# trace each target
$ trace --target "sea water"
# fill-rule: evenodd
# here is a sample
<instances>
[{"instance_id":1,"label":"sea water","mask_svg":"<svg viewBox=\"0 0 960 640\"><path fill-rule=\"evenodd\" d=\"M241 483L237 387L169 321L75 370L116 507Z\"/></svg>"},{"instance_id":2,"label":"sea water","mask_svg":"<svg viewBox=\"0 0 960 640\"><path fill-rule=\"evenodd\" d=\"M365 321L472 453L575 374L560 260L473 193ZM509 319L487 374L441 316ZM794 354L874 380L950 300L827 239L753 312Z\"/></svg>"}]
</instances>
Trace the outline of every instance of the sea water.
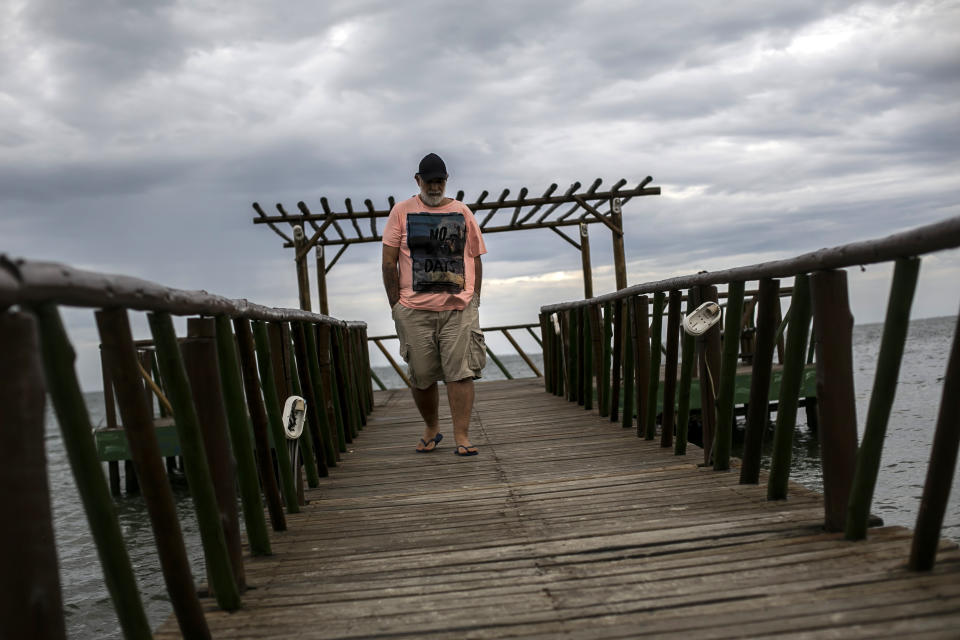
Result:
<instances>
[{"instance_id":1,"label":"sea water","mask_svg":"<svg viewBox=\"0 0 960 640\"><path fill-rule=\"evenodd\" d=\"M948 317L912 321L909 333L872 508L889 525L914 526L922 492L942 391L942 384L956 319ZM55 527L68 638L122 638L111 601L105 588L99 562L51 408L47 407L46 440ZM115 499L122 533L126 541L140 592L151 626L155 628L172 613L159 565L149 519L141 497L124 495ZM862 436L882 331L882 324L855 326L853 347L858 420ZM817 437L806 428L804 411L800 410L794 444L791 480L817 490L822 490ZM174 496L195 581L203 582L204 569L199 534L190 497L183 486L174 486ZM960 474L955 474L942 536L960 541ZM105 417L102 392L85 394L93 426L102 425ZM527 377L533 374L519 356L501 356L501 361L514 377ZM375 367L376 373L388 387L398 388L403 384L391 367ZM484 380L505 379L498 367L491 360L484 371ZM768 466L770 438L766 437L764 466ZM541 354L530 354L535 363L542 369Z\"/></svg>"}]
</instances>

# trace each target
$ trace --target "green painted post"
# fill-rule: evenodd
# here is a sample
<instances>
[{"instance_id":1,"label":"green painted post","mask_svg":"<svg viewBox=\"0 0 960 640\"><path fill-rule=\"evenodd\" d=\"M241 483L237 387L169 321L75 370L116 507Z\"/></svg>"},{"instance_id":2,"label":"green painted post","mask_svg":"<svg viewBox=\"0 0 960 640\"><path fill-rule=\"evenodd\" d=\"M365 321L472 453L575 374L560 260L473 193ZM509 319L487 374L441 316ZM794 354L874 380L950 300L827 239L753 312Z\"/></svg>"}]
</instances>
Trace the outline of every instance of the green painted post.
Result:
<instances>
[{"instance_id":1,"label":"green painted post","mask_svg":"<svg viewBox=\"0 0 960 640\"><path fill-rule=\"evenodd\" d=\"M649 320L650 308L648 295L639 295L631 303L633 307L630 325L633 338L633 358L635 365L635 391L637 423L636 428L636 437L643 438L646 431L647 408L650 380L650 350L651 346Z\"/></svg>"},{"instance_id":2,"label":"green painted post","mask_svg":"<svg viewBox=\"0 0 960 640\"><path fill-rule=\"evenodd\" d=\"M272 554L263 511L258 478L251 438L252 429L245 402L236 343L229 318L222 315L216 317L216 341L224 400L227 416L232 449L236 460L244 517L251 554L255 556Z\"/></svg>"},{"instance_id":3,"label":"green painted post","mask_svg":"<svg viewBox=\"0 0 960 640\"><path fill-rule=\"evenodd\" d=\"M325 395L327 415L332 435L337 445L338 454L346 452L347 434L345 429L339 404L339 393L336 373L333 363L333 353L331 340L332 332L332 325L325 323L318 323L315 327L317 346L316 351L321 372L321 382L326 390Z\"/></svg>"},{"instance_id":4,"label":"green painted post","mask_svg":"<svg viewBox=\"0 0 960 640\"><path fill-rule=\"evenodd\" d=\"M590 330L590 318L588 314L589 310L587 307L580 307L580 325L583 329L582 333L583 337L583 408L589 411L593 411L593 334Z\"/></svg>"},{"instance_id":5,"label":"green painted post","mask_svg":"<svg viewBox=\"0 0 960 640\"><path fill-rule=\"evenodd\" d=\"M667 308L666 351L666 359L664 367L664 382L662 419L661 430L661 448L672 448L675 429L675 420L677 373L680 333L682 294L679 290L673 290L669 292Z\"/></svg>"},{"instance_id":6,"label":"green painted post","mask_svg":"<svg viewBox=\"0 0 960 640\"><path fill-rule=\"evenodd\" d=\"M320 438L324 445L325 460L328 467L336 467L339 458L333 435L330 427L327 406L327 399L323 388L321 368L319 361L315 329L313 325L305 324L304 329L306 342L307 360L310 376L314 389L315 398L318 404L318 423Z\"/></svg>"},{"instance_id":7,"label":"green painted post","mask_svg":"<svg viewBox=\"0 0 960 640\"><path fill-rule=\"evenodd\" d=\"M582 406L585 404L587 383L586 371L587 367L584 348L585 332L583 311L583 307L577 307L571 311L575 319L577 330L576 334L578 359L577 366L577 403Z\"/></svg>"},{"instance_id":8,"label":"green painted post","mask_svg":"<svg viewBox=\"0 0 960 640\"><path fill-rule=\"evenodd\" d=\"M275 382L266 323L255 319L252 324L258 367L270 432L273 438L273 447L278 463L281 487L288 513L299 513L298 494L296 488L282 423L282 416L276 391L277 387Z\"/></svg>"},{"instance_id":9,"label":"green painted post","mask_svg":"<svg viewBox=\"0 0 960 640\"><path fill-rule=\"evenodd\" d=\"M581 394L580 381L578 374L580 354L579 353L578 330L578 320L576 310L570 310L566 312L567 319L568 333L569 373L569 385L568 400L572 402L577 402Z\"/></svg>"},{"instance_id":10,"label":"green painted post","mask_svg":"<svg viewBox=\"0 0 960 640\"><path fill-rule=\"evenodd\" d=\"M623 363L623 403L621 424L622 428L633 428L633 422L635 392L634 383L635 368L634 355L634 342L636 338L632 319L636 312L635 306L636 298L628 298L623 301L624 318L623 327L622 359Z\"/></svg>"},{"instance_id":11,"label":"green painted post","mask_svg":"<svg viewBox=\"0 0 960 640\"><path fill-rule=\"evenodd\" d=\"M3 569L0 574L0 638L28 638L32 640L63 640L66 636L61 588L53 524L44 429L46 394L35 319L25 312L0 311L0 378L5 381L0 387L0 422L3 441L0 447L0 502L9 515L0 529L0 547L4 550ZM57 478L59 484L67 479Z\"/></svg>"},{"instance_id":12,"label":"green painted post","mask_svg":"<svg viewBox=\"0 0 960 640\"><path fill-rule=\"evenodd\" d=\"M792 455L793 434L796 427L796 417L798 402L803 376L807 338L811 321L812 311L810 296L809 277L805 274L795 275L791 305L788 314L791 320L786 342L785 357L779 394L776 422L767 493L768 500L786 499L787 495Z\"/></svg>"},{"instance_id":13,"label":"green painted post","mask_svg":"<svg viewBox=\"0 0 960 640\"><path fill-rule=\"evenodd\" d=\"M661 351L662 321L666 297L664 292L658 291L654 296L650 334L650 359L649 366L650 376L648 390L645 440L654 440L656 429L657 401L658 396L661 359Z\"/></svg>"},{"instance_id":14,"label":"green painted post","mask_svg":"<svg viewBox=\"0 0 960 640\"><path fill-rule=\"evenodd\" d=\"M729 282L727 304L725 315L722 356L717 406L718 423L713 468L717 471L729 471L732 442L734 416L736 371L739 358L739 350L744 298L745 282Z\"/></svg>"},{"instance_id":15,"label":"green painted post","mask_svg":"<svg viewBox=\"0 0 960 640\"><path fill-rule=\"evenodd\" d=\"M376 383L380 390L387 390L384 384L371 367L369 372L374 382Z\"/></svg>"},{"instance_id":16,"label":"green painted post","mask_svg":"<svg viewBox=\"0 0 960 640\"><path fill-rule=\"evenodd\" d=\"M612 307L610 303L604 303L603 310L602 351L601 378L600 393L601 397L599 409L599 413L601 417L608 417L610 412L611 380L610 382L612 352L611 343L613 332L613 328Z\"/></svg>"},{"instance_id":17,"label":"green painted post","mask_svg":"<svg viewBox=\"0 0 960 640\"><path fill-rule=\"evenodd\" d=\"M528 332L542 349L543 346L543 342L539 336L529 327L526 327L527 332ZM543 330L541 326L541 331L544 336Z\"/></svg>"},{"instance_id":18,"label":"green painted post","mask_svg":"<svg viewBox=\"0 0 960 640\"><path fill-rule=\"evenodd\" d=\"M619 298L614 301L613 307L612 348L612 368L609 404L609 418L611 422L619 422L621 379L621 365L625 307L623 298Z\"/></svg>"},{"instance_id":19,"label":"green painted post","mask_svg":"<svg viewBox=\"0 0 960 640\"><path fill-rule=\"evenodd\" d=\"M302 455L307 477L307 483L310 488L318 488L319 478L328 476L328 471L323 454L322 440L319 434L319 419L316 411L318 407L314 397L308 368L305 362L305 342L304 329L301 322L290 322L290 334L293 339L293 354L290 358L291 378L294 394L303 397L306 401L306 420L298 445Z\"/></svg>"},{"instance_id":20,"label":"green painted post","mask_svg":"<svg viewBox=\"0 0 960 640\"><path fill-rule=\"evenodd\" d=\"M911 257L896 260L873 387L862 440L858 450L856 466L847 511L845 526L845 538L849 540L859 540L866 537L871 504L881 461L882 449L890 413L894 401L901 362L909 325L909 316L921 262L919 258Z\"/></svg>"},{"instance_id":21,"label":"green painted post","mask_svg":"<svg viewBox=\"0 0 960 640\"><path fill-rule=\"evenodd\" d=\"M544 368L544 374L543 379L545 391L551 393L553 389L553 376L549 336L548 338L547 326L548 320L547 315L541 312L538 316L541 332L546 342L546 346L540 342Z\"/></svg>"},{"instance_id":22,"label":"green painted post","mask_svg":"<svg viewBox=\"0 0 960 640\"><path fill-rule=\"evenodd\" d=\"M674 455L685 455L688 438L688 431L690 411L690 400L692 373L695 360L696 345L694 336L688 334L681 328L681 357L680 378L678 386L678 403L676 437L674 444ZM695 299L695 288L690 288L687 294L688 299L686 313L690 313L696 308Z\"/></svg>"},{"instance_id":23,"label":"green painted post","mask_svg":"<svg viewBox=\"0 0 960 640\"><path fill-rule=\"evenodd\" d=\"M752 366L750 392L744 440L744 449L740 474L740 484L757 484L759 480L762 452L762 441L769 422L769 394L777 324L776 309L779 305L779 280L764 277L758 282L759 298L757 309L757 337Z\"/></svg>"},{"instance_id":24,"label":"green painted post","mask_svg":"<svg viewBox=\"0 0 960 640\"><path fill-rule=\"evenodd\" d=\"M333 359L334 375L338 382L337 386L339 395L341 418L343 422L345 433L348 437L347 441L352 443L358 433L354 417L354 408L350 400L349 377L346 360L344 343L340 326L334 326L331 331L331 340Z\"/></svg>"},{"instance_id":25,"label":"green painted post","mask_svg":"<svg viewBox=\"0 0 960 640\"><path fill-rule=\"evenodd\" d=\"M33 308L39 328L41 351L48 390L55 410L77 489L84 507L102 566L105 582L112 599L124 635L128 638L148 638L152 637L134 577L132 566L124 543L115 509L96 453L89 416L76 375L74 364L76 356L62 323L57 306L46 303Z\"/></svg>"},{"instance_id":26,"label":"green painted post","mask_svg":"<svg viewBox=\"0 0 960 640\"><path fill-rule=\"evenodd\" d=\"M165 312L148 313L148 320L156 348L161 374L166 383L175 418L175 423L191 495L193 501L212 590L220 607L228 611L238 609L241 605L239 590L233 570L224 530L220 520L220 513L190 385L170 314Z\"/></svg>"}]
</instances>

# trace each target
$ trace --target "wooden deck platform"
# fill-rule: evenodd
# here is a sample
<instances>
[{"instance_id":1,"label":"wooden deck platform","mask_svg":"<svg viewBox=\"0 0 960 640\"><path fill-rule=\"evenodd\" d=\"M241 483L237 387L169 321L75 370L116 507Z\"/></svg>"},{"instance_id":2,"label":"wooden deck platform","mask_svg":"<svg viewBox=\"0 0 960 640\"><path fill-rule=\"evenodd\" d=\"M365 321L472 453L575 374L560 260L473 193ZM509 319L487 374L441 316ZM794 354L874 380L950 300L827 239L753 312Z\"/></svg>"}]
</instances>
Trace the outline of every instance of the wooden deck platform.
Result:
<instances>
[{"instance_id":1,"label":"wooden deck platform","mask_svg":"<svg viewBox=\"0 0 960 640\"><path fill-rule=\"evenodd\" d=\"M543 390L541 379L480 383L471 435L481 454L471 458L455 458L448 414L441 420L446 438L435 453L423 455L412 452L422 427L407 391L378 392L371 420L333 473L307 495L310 503L301 514L288 516L289 531L272 534L274 556L246 559L248 589L242 610L228 615L205 600L214 638L634 638L643 636L823 638L888 637L960 637L960 550L944 541L935 571L921 574L906 571L911 532L899 527L872 529L867 542L851 543L824 531L821 496L795 486L788 501L767 502L764 486L739 486L737 471L719 473L696 466L703 453L693 446L684 458ZM180 637L173 618L156 633L158 638Z\"/></svg>"}]
</instances>

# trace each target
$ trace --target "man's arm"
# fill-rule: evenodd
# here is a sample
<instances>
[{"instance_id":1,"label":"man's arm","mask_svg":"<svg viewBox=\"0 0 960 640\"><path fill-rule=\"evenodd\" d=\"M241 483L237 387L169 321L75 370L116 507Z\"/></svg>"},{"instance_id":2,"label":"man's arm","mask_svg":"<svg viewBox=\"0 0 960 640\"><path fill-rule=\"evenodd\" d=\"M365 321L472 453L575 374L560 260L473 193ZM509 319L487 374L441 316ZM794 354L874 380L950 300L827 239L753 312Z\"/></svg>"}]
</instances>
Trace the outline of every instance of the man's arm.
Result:
<instances>
[{"instance_id":1,"label":"man's arm","mask_svg":"<svg viewBox=\"0 0 960 640\"><path fill-rule=\"evenodd\" d=\"M399 275L398 271L399 247L394 247L383 244L382 257L382 276L385 289L391 309L398 302L400 298Z\"/></svg>"},{"instance_id":2,"label":"man's arm","mask_svg":"<svg viewBox=\"0 0 960 640\"><path fill-rule=\"evenodd\" d=\"M474 272L475 276L474 285L474 295L476 298L479 305L482 281L482 265L481 258L479 255L474 258Z\"/></svg>"}]
</instances>

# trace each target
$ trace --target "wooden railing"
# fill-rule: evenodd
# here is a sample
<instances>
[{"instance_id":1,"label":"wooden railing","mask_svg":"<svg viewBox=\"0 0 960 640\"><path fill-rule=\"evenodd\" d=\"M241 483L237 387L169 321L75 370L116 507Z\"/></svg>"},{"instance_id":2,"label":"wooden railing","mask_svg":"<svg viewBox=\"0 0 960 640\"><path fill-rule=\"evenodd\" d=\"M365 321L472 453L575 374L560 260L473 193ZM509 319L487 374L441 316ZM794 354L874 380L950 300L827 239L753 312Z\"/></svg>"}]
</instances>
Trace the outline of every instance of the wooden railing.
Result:
<instances>
[{"instance_id":1,"label":"wooden railing","mask_svg":"<svg viewBox=\"0 0 960 640\"><path fill-rule=\"evenodd\" d=\"M151 392L162 394L172 411L185 472L195 508L211 591L221 609L239 609L245 585L236 496L238 483L248 540L253 556L272 553L262 504L265 500L274 532L286 529L286 514L300 511L296 479L302 466L290 457L302 454L308 483L315 487L363 426L372 407L365 325L298 310L271 308L196 291L177 290L134 278L81 271L60 264L11 260L0 255L0 379L0 425L4 426L0 446L0 504L13 507L13 515L0 530L0 546L10 551L0 575L4 604L0 609L0 638L63 638L65 634L44 451L44 404L47 393L52 400L70 463L124 636L142 638L151 634L113 502L94 446L90 420L74 368L75 353L61 319L58 305L93 307L102 345L108 412L117 402L139 483L154 531L161 566L175 614L185 638L210 638L192 577L168 479L154 431ZM129 311L147 311L158 375L149 376L156 389L147 390L130 327ZM307 399L307 424L298 446L288 451L279 400L294 393ZM177 338L171 315L190 316L187 339Z\"/></svg>"},{"instance_id":2,"label":"wooden railing","mask_svg":"<svg viewBox=\"0 0 960 640\"><path fill-rule=\"evenodd\" d=\"M542 340L533 329L539 326L535 323L529 324L521 324L481 328L484 333L499 332L504 336L536 377L540 377L543 375L535 363L521 347L510 331L526 330L542 349ZM392 335L374 336L368 338L383 354L394 370L407 387L411 386L410 380L400 365L384 345L382 341L391 340L397 340L397 334ZM496 354L486 345L486 352L507 379L514 379L514 377ZM370 375L382 391L387 388L383 382L371 368Z\"/></svg>"},{"instance_id":3,"label":"wooden railing","mask_svg":"<svg viewBox=\"0 0 960 640\"><path fill-rule=\"evenodd\" d=\"M660 444L685 454L691 378L695 364L699 370L705 463L720 471L730 469L734 385L746 281L758 281L757 326L740 482L751 485L759 482L762 437L766 427L773 353L783 323L777 321L779 278L793 277L783 368L768 485L769 500L786 498L800 378L807 359L807 338L812 317L826 526L854 541L866 537L883 442L895 393L921 255L960 246L960 216L884 238L825 249L790 259L645 283L591 299L544 306L540 313L547 391L592 408L596 388L600 414L618 422L622 390L622 426L631 427L636 413L638 436L655 439L661 362L660 339L666 333ZM942 399L909 564L915 570L932 569L960 443L960 334L955 334L943 385ZM862 444L858 448L851 347L853 319L849 308L846 267L892 261L896 264ZM722 343L720 323L695 340L680 329L683 290L687 292L687 313L706 300L719 300L718 285L726 285L727 304Z\"/></svg>"}]
</instances>

